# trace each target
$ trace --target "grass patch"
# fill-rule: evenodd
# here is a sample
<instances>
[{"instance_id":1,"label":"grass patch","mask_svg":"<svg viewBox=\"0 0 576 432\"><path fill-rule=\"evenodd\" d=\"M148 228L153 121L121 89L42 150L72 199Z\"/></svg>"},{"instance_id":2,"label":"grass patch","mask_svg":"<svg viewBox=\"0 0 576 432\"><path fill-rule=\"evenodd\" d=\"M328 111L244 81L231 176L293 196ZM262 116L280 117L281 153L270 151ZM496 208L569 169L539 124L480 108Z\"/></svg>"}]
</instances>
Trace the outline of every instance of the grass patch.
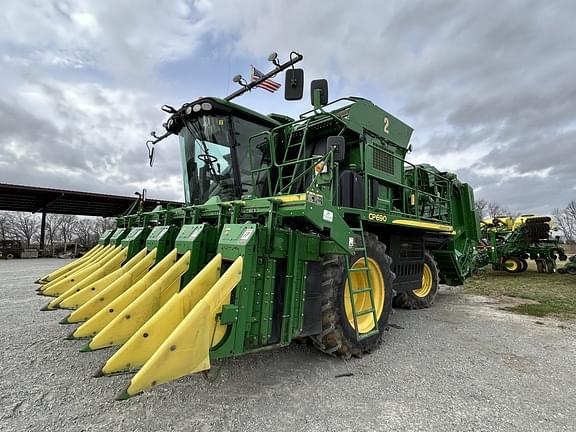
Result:
<instances>
[{"instance_id":1,"label":"grass patch","mask_svg":"<svg viewBox=\"0 0 576 432\"><path fill-rule=\"evenodd\" d=\"M563 318L576 318L576 277L572 275L550 274L537 273L533 262L531 262L526 272L518 274L510 274L506 272L494 271L488 268L479 275L469 278L464 285L464 292L493 297L509 296L523 299L534 300L536 304L526 303L504 309L522 314L539 317L552 316Z\"/></svg>"}]
</instances>

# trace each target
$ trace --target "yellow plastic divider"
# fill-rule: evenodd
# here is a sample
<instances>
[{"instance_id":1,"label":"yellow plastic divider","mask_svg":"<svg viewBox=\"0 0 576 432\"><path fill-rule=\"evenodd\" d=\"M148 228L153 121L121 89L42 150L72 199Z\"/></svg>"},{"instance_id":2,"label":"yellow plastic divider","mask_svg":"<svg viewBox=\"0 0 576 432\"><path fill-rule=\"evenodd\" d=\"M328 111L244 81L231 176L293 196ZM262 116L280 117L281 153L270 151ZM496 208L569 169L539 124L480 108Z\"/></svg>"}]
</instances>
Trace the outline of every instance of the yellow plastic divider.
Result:
<instances>
[{"instance_id":1,"label":"yellow plastic divider","mask_svg":"<svg viewBox=\"0 0 576 432\"><path fill-rule=\"evenodd\" d=\"M159 347L132 379L128 387L119 398L124 399L134 395L148 388L171 381L180 377L211 368L210 366L209 352L215 327L218 323L216 315L241 279L242 275L243 257L238 257L217 282L212 286L208 292L191 310L177 327Z\"/></svg>"},{"instance_id":2,"label":"yellow plastic divider","mask_svg":"<svg viewBox=\"0 0 576 432\"><path fill-rule=\"evenodd\" d=\"M124 248L125 249L119 249L110 260L98 268L97 268L89 275L84 279L71 287L45 306L48 311L60 307L62 301L68 298L72 295L78 293L87 288L90 288L94 283L119 270L122 264L127 259L128 249Z\"/></svg>"},{"instance_id":3,"label":"yellow plastic divider","mask_svg":"<svg viewBox=\"0 0 576 432\"><path fill-rule=\"evenodd\" d=\"M129 371L140 368L169 336L198 302L217 281L220 276L222 257L218 254L178 293L165 304L131 336L129 340L109 359L101 369L100 374L104 375Z\"/></svg>"},{"instance_id":4,"label":"yellow plastic divider","mask_svg":"<svg viewBox=\"0 0 576 432\"><path fill-rule=\"evenodd\" d=\"M99 250L94 254L81 262L76 266L60 274L54 279L42 286L41 290L44 291L51 286L61 281L66 279L68 276L94 262L95 262L103 256L111 251L111 250L116 248L116 246L107 245Z\"/></svg>"},{"instance_id":5,"label":"yellow plastic divider","mask_svg":"<svg viewBox=\"0 0 576 432\"><path fill-rule=\"evenodd\" d=\"M119 268L108 274L96 281L85 286L81 290L77 290L62 300L59 305L60 308L75 309L82 305L101 292L105 288L137 265L148 253L146 248L144 248Z\"/></svg>"},{"instance_id":6,"label":"yellow plastic divider","mask_svg":"<svg viewBox=\"0 0 576 432\"><path fill-rule=\"evenodd\" d=\"M96 252L105 246L98 244L92 248L81 257L72 261L67 264L37 280L36 282L41 284L45 284L53 280L62 274L77 266L81 263L85 261L95 254Z\"/></svg>"},{"instance_id":7,"label":"yellow plastic divider","mask_svg":"<svg viewBox=\"0 0 576 432\"><path fill-rule=\"evenodd\" d=\"M106 307L102 309L91 318L76 329L71 336L75 338L90 337L94 336L101 330L128 305L166 272L175 263L177 256L177 250L174 249L148 272L145 276L121 294Z\"/></svg>"},{"instance_id":8,"label":"yellow plastic divider","mask_svg":"<svg viewBox=\"0 0 576 432\"><path fill-rule=\"evenodd\" d=\"M179 291L181 278L184 273L189 269L190 261L190 251L187 251L172 267L150 286L124 309L104 328L91 340L88 346L91 350L99 349L111 346L123 344L153 315L175 294Z\"/></svg>"},{"instance_id":9,"label":"yellow plastic divider","mask_svg":"<svg viewBox=\"0 0 576 432\"><path fill-rule=\"evenodd\" d=\"M115 257L119 253L121 253L124 248L119 247L110 250L99 259L69 274L62 280L43 290L43 294L50 296L57 297L75 285L93 274L97 270Z\"/></svg>"},{"instance_id":10,"label":"yellow plastic divider","mask_svg":"<svg viewBox=\"0 0 576 432\"><path fill-rule=\"evenodd\" d=\"M105 307L148 273L149 269L153 266L156 260L157 253L157 249L153 249L137 264L131 269L109 285L104 287L98 294L79 307L60 323L67 324L76 323L88 320ZM75 300L75 295L65 300L66 304L72 304Z\"/></svg>"},{"instance_id":11,"label":"yellow plastic divider","mask_svg":"<svg viewBox=\"0 0 576 432\"><path fill-rule=\"evenodd\" d=\"M44 292L50 287L58 283L63 280L65 280L67 276L72 274L80 269L84 267L98 256L102 255L105 251L110 249L112 247L106 246L99 250L86 260L84 260L76 265L66 269L65 271L58 273L57 277L53 278L48 282L44 283L38 290L39 294L44 295Z\"/></svg>"},{"instance_id":12,"label":"yellow plastic divider","mask_svg":"<svg viewBox=\"0 0 576 432\"><path fill-rule=\"evenodd\" d=\"M106 246L106 247L97 252L94 256L90 258L76 267L72 269L61 275L52 281L42 286L41 291L42 294L49 295L45 293L50 292L50 289L56 285L71 278L71 276L92 264L98 262L102 258L109 254L118 248L111 246Z\"/></svg>"}]
</instances>

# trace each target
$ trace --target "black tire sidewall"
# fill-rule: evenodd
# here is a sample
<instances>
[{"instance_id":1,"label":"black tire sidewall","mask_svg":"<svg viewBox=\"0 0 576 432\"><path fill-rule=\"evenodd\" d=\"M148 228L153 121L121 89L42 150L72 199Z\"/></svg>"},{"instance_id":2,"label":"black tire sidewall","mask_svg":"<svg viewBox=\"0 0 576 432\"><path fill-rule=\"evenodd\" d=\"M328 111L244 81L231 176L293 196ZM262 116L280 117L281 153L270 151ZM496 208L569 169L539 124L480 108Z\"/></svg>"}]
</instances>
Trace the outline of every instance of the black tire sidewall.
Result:
<instances>
[{"instance_id":1,"label":"black tire sidewall","mask_svg":"<svg viewBox=\"0 0 576 432\"><path fill-rule=\"evenodd\" d=\"M440 280L438 267L433 257L429 251L425 251L424 262L429 268L432 274L432 286L430 292L424 297L419 297L412 291L402 292L397 295L395 299L395 306L404 309L421 309L430 307L433 304L437 294L439 286L439 280Z\"/></svg>"},{"instance_id":2,"label":"black tire sidewall","mask_svg":"<svg viewBox=\"0 0 576 432\"><path fill-rule=\"evenodd\" d=\"M390 260L386 253L386 249L384 245L378 241L377 237L369 233L365 233L367 256L377 262L383 277L384 283L384 302L383 309L378 321L379 334L367 338L360 341L360 345L372 345L380 336L386 327L392 308L393 295L392 284L393 283L390 270ZM356 340L356 333L354 329L347 320L345 309L345 294L347 278L346 270L343 274L342 280L339 283L338 296L337 300L340 312L339 317L339 324L346 339L351 340ZM351 265L364 256L358 253L349 260Z\"/></svg>"},{"instance_id":3,"label":"black tire sidewall","mask_svg":"<svg viewBox=\"0 0 576 432\"><path fill-rule=\"evenodd\" d=\"M521 260L515 257L507 257L502 261L502 265L505 271L509 273L517 273L521 272L522 264ZM518 267L514 270L511 270L506 267L505 262L510 260L515 261Z\"/></svg>"},{"instance_id":4,"label":"black tire sidewall","mask_svg":"<svg viewBox=\"0 0 576 432\"><path fill-rule=\"evenodd\" d=\"M519 273L524 272L527 270L528 266L528 262L524 258L520 258L519 260L521 264L521 267L519 271L518 271Z\"/></svg>"}]
</instances>

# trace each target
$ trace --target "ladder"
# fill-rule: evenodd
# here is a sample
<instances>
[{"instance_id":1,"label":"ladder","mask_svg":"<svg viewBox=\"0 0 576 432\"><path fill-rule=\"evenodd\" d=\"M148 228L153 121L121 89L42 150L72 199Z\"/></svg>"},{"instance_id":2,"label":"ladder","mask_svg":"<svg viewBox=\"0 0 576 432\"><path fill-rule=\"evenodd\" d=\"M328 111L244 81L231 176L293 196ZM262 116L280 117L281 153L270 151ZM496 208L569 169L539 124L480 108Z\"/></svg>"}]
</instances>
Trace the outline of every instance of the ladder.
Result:
<instances>
[{"instance_id":1,"label":"ladder","mask_svg":"<svg viewBox=\"0 0 576 432\"><path fill-rule=\"evenodd\" d=\"M353 316L354 325L354 329L356 333L356 338L359 341L379 333L378 320L373 290L365 241L365 237L361 218L359 221L359 226L350 230L360 238L360 246L354 248L354 252L361 252L364 260L364 266L360 267L352 268L350 261L350 256L346 255L345 259L346 261L348 288ZM358 318L368 314L372 315L374 325L373 329L366 333L360 333L358 327ZM355 301L356 296L364 293L369 293L370 303L370 307L363 310L357 311ZM356 272L365 272L368 286L364 287L352 287L352 273Z\"/></svg>"},{"instance_id":2,"label":"ladder","mask_svg":"<svg viewBox=\"0 0 576 432\"><path fill-rule=\"evenodd\" d=\"M304 130L300 139L296 140L293 139L294 129L291 130L284 151L282 162L279 167L279 178L274 192L275 194L286 193L290 193L294 182L298 176L298 172L302 171L303 167L298 164L290 164L290 162L296 162L302 158L307 137L308 127L310 121L309 119L304 122ZM288 158L292 150L297 155L288 160ZM297 154L294 150L297 149ZM288 170L287 174L284 173Z\"/></svg>"}]
</instances>

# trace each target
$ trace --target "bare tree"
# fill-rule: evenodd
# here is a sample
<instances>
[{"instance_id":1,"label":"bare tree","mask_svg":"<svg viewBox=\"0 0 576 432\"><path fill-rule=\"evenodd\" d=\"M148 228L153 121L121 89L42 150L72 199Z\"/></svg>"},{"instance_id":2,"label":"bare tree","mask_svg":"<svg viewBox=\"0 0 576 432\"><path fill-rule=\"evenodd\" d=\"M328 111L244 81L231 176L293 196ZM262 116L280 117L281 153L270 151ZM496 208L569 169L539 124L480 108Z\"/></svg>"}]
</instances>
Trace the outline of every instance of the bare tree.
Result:
<instances>
[{"instance_id":1,"label":"bare tree","mask_svg":"<svg viewBox=\"0 0 576 432\"><path fill-rule=\"evenodd\" d=\"M493 201L486 203L486 210L490 218L494 218L498 216L509 215L510 215L510 211L494 201Z\"/></svg>"},{"instance_id":2,"label":"bare tree","mask_svg":"<svg viewBox=\"0 0 576 432\"><path fill-rule=\"evenodd\" d=\"M102 233L108 229L113 228L115 225L115 219L113 218L96 218L95 221L94 228L95 234L99 237Z\"/></svg>"},{"instance_id":3,"label":"bare tree","mask_svg":"<svg viewBox=\"0 0 576 432\"><path fill-rule=\"evenodd\" d=\"M89 247L93 242L96 236L95 231L95 221L91 219L80 219L75 226L74 232L77 238L78 243L83 247Z\"/></svg>"},{"instance_id":4,"label":"bare tree","mask_svg":"<svg viewBox=\"0 0 576 432\"><path fill-rule=\"evenodd\" d=\"M78 223L78 217L75 215L59 215L59 233L62 241L66 243L72 240L74 233L75 233L75 229Z\"/></svg>"},{"instance_id":5,"label":"bare tree","mask_svg":"<svg viewBox=\"0 0 576 432\"><path fill-rule=\"evenodd\" d=\"M567 207L561 210L557 209L554 210L553 215L557 224L559 229L563 232L567 242L573 242L576 238L576 199L569 202Z\"/></svg>"},{"instance_id":6,"label":"bare tree","mask_svg":"<svg viewBox=\"0 0 576 432\"><path fill-rule=\"evenodd\" d=\"M60 215L54 214L47 214L46 217L45 233L50 250L52 255L54 254L54 242L59 241L59 232L61 224L61 220Z\"/></svg>"},{"instance_id":7,"label":"bare tree","mask_svg":"<svg viewBox=\"0 0 576 432\"><path fill-rule=\"evenodd\" d=\"M13 234L13 214L6 212L0 212L0 240L8 240Z\"/></svg>"},{"instance_id":8,"label":"bare tree","mask_svg":"<svg viewBox=\"0 0 576 432\"><path fill-rule=\"evenodd\" d=\"M475 208L479 215L481 219L485 217L488 204L487 200L481 199L475 201Z\"/></svg>"},{"instance_id":9,"label":"bare tree","mask_svg":"<svg viewBox=\"0 0 576 432\"><path fill-rule=\"evenodd\" d=\"M571 200L565 210L566 212L572 220L572 221L576 221L576 200Z\"/></svg>"},{"instance_id":10,"label":"bare tree","mask_svg":"<svg viewBox=\"0 0 576 432\"><path fill-rule=\"evenodd\" d=\"M30 248L32 240L37 234L39 230L40 221L38 215L29 213L15 212L13 219L13 232L20 240L24 242L27 248Z\"/></svg>"}]
</instances>

